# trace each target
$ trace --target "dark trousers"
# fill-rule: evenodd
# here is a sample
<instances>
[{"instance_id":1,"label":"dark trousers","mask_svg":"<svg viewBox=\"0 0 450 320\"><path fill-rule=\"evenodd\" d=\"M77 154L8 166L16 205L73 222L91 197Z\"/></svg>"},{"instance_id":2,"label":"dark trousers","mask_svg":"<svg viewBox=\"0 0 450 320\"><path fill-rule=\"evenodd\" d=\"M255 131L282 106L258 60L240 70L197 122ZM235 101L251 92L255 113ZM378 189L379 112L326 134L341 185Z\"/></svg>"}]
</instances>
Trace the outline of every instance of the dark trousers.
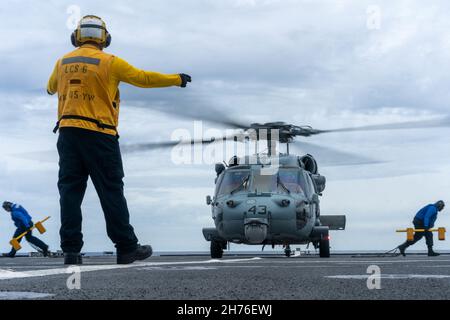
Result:
<instances>
[{"instance_id":1,"label":"dark trousers","mask_svg":"<svg viewBox=\"0 0 450 320\"><path fill-rule=\"evenodd\" d=\"M129 222L129 213L123 189L123 180L124 174L118 137L77 128L61 128L57 144L59 156L59 178L58 185L60 196L61 218L61 227L60 231L62 252L80 252L83 245L81 204L86 191L88 176L92 180L100 200L106 222L107 234L117 248L118 253L128 253L135 250L138 242L133 229Z\"/></svg>"},{"instance_id":2,"label":"dark trousers","mask_svg":"<svg viewBox=\"0 0 450 320\"><path fill-rule=\"evenodd\" d=\"M432 232L426 231L428 232L416 232L414 235L414 240L405 242L406 245L409 246L414 244L424 237L426 238L426 243L428 247L432 247L433 245L433 236ZM425 229L423 221L418 220L415 218L413 222L415 229Z\"/></svg>"},{"instance_id":3,"label":"dark trousers","mask_svg":"<svg viewBox=\"0 0 450 320\"><path fill-rule=\"evenodd\" d=\"M43 252L48 250L48 247L44 242L37 238L32 235L32 231L29 231L24 237L28 242L43 251ZM17 228L13 236L14 239L29 229L25 228ZM15 255L17 251L13 248L12 248L9 254L11 256L15 256ZM18 240L19 244L23 238L22 238Z\"/></svg>"}]
</instances>

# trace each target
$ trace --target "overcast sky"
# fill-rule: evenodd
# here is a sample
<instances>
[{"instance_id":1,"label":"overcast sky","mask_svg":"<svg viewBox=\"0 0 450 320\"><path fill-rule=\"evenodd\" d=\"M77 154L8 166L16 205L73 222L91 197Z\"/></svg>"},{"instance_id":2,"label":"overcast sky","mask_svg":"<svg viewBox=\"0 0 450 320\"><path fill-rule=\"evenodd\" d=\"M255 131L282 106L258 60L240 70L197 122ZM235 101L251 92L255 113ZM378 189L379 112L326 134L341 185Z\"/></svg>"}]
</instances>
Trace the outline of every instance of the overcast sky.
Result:
<instances>
[{"instance_id":1,"label":"overcast sky","mask_svg":"<svg viewBox=\"0 0 450 320\"><path fill-rule=\"evenodd\" d=\"M169 140L173 131L180 128L193 130L193 121L176 117L180 110L190 110L192 114L218 116L216 109L242 122L286 121L301 125L310 125L322 129L444 117L449 114L450 60L450 3L446 1L292 1L286 0L94 1L6 1L0 3L0 109L0 198L20 203L30 211L36 221L48 215L53 217L47 224L49 232L42 237L54 250L59 249L59 214L56 153L36 156L40 151L55 150L56 137L51 131L56 121L57 98L46 96L45 87L56 60L72 49L69 38L77 7L82 15L93 14L103 17L114 40L107 51L123 58L139 68L167 73L189 73L194 80L187 89L174 88L145 90L122 85L121 144ZM396 228L408 226L419 207L441 198L450 201L450 128L333 134L310 138L310 142L382 161L376 165L322 167L320 172L327 176L328 184L322 199L322 214L347 214L347 231L332 234L332 248L338 250L365 249L389 250L399 244L405 237L394 232ZM126 193L133 223L141 243L151 243L155 250L208 250L209 246L202 236L201 227L213 225L209 208L205 204L205 195L213 193L214 169L212 165L176 166L170 160L170 151L140 153L124 156ZM90 184L83 206L85 251L112 250L97 197ZM0 217L0 251L9 251L8 242L15 229L6 214ZM449 214L443 213L437 224L445 227L450 221ZM325 156L319 156L319 166L333 161ZM437 249L449 249L446 243L437 241ZM416 249L426 248L423 242Z\"/></svg>"}]
</instances>

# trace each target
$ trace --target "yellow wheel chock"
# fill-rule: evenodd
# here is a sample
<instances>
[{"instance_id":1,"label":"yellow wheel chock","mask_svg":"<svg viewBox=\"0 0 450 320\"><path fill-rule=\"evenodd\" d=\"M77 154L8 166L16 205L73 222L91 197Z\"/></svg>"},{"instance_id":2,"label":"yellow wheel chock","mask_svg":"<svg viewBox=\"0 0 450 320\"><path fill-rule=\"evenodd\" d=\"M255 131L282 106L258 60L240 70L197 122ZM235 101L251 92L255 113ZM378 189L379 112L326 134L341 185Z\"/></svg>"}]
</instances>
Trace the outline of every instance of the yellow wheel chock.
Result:
<instances>
[{"instance_id":1,"label":"yellow wheel chock","mask_svg":"<svg viewBox=\"0 0 450 320\"><path fill-rule=\"evenodd\" d=\"M10 243L13 248L17 251L18 251L22 248L19 242L20 239L22 238L29 232L36 228L40 233L41 234L45 233L46 231L45 226L44 228L43 223L49 219L50 219L50 216L46 218L45 219L34 224L34 226L17 237L12 239L9 243Z\"/></svg>"},{"instance_id":2,"label":"yellow wheel chock","mask_svg":"<svg viewBox=\"0 0 450 320\"><path fill-rule=\"evenodd\" d=\"M424 232L427 230L423 229L420 229L409 228L405 229L395 230L399 233L402 232L406 232L407 236L407 241L412 241L414 238L414 233L417 232ZM430 229L428 231L433 232L438 232L438 238L440 241L444 241L445 239L446 228L442 227L438 228Z\"/></svg>"}]
</instances>

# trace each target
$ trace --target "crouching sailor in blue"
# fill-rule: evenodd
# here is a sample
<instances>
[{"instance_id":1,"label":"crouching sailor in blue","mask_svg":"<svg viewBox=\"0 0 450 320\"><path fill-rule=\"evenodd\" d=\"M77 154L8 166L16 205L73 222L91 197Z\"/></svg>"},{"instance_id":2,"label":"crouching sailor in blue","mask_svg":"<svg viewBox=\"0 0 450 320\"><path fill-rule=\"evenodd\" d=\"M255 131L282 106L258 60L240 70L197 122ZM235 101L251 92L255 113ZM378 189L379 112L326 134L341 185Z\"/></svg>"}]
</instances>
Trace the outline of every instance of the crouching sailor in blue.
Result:
<instances>
[{"instance_id":1,"label":"crouching sailor in blue","mask_svg":"<svg viewBox=\"0 0 450 320\"><path fill-rule=\"evenodd\" d=\"M438 212L442 211L445 207L445 203L441 200L434 204L430 204L421 209L415 216L413 222L415 229L425 229L425 232L415 232L413 241L407 241L398 247L402 255L405 256L405 250L410 246L418 242L421 238L425 236L428 249L428 256L439 256L439 254L433 251L433 234L428 230L434 227L434 224L437 218Z\"/></svg>"},{"instance_id":2,"label":"crouching sailor in blue","mask_svg":"<svg viewBox=\"0 0 450 320\"><path fill-rule=\"evenodd\" d=\"M18 204L14 204L10 202L4 202L3 205L4 210L10 213L15 225L17 229L13 237L14 239L31 228L34 224L32 218L24 208ZM32 245L40 249L45 257L48 255L48 246L42 241L32 235L32 231L30 231L25 235L25 239ZM10 252L6 255L11 258L15 257L17 251L13 247ZM20 238L19 242L22 240Z\"/></svg>"}]
</instances>

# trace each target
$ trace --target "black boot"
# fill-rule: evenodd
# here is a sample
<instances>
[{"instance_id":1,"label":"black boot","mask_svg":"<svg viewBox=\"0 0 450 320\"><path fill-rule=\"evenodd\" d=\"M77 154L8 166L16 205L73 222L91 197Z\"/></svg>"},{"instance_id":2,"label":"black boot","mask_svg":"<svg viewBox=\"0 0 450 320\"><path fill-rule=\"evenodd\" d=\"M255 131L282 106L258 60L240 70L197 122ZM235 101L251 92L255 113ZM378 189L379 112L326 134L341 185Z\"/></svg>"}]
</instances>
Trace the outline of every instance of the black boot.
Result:
<instances>
[{"instance_id":1,"label":"black boot","mask_svg":"<svg viewBox=\"0 0 450 320\"><path fill-rule=\"evenodd\" d=\"M152 255L152 248L149 244L144 246L138 245L137 249L134 251L130 253L118 253L117 256L117 264L130 264L136 261L137 260L144 260L148 258Z\"/></svg>"},{"instance_id":2,"label":"black boot","mask_svg":"<svg viewBox=\"0 0 450 320\"><path fill-rule=\"evenodd\" d=\"M81 265L82 263L82 257L80 253L64 253L64 264L67 265Z\"/></svg>"},{"instance_id":3,"label":"black boot","mask_svg":"<svg viewBox=\"0 0 450 320\"><path fill-rule=\"evenodd\" d=\"M10 252L4 255L5 257L14 258L15 258L17 251L13 248L11 248Z\"/></svg>"},{"instance_id":4,"label":"black boot","mask_svg":"<svg viewBox=\"0 0 450 320\"><path fill-rule=\"evenodd\" d=\"M399 249L400 253L402 256L406 256L405 251L408 246L408 244L406 243L403 244L397 247Z\"/></svg>"},{"instance_id":5,"label":"black boot","mask_svg":"<svg viewBox=\"0 0 450 320\"><path fill-rule=\"evenodd\" d=\"M436 256L440 256L440 254L435 252L434 251L432 247L428 247L428 256L432 256L430 257Z\"/></svg>"}]
</instances>

